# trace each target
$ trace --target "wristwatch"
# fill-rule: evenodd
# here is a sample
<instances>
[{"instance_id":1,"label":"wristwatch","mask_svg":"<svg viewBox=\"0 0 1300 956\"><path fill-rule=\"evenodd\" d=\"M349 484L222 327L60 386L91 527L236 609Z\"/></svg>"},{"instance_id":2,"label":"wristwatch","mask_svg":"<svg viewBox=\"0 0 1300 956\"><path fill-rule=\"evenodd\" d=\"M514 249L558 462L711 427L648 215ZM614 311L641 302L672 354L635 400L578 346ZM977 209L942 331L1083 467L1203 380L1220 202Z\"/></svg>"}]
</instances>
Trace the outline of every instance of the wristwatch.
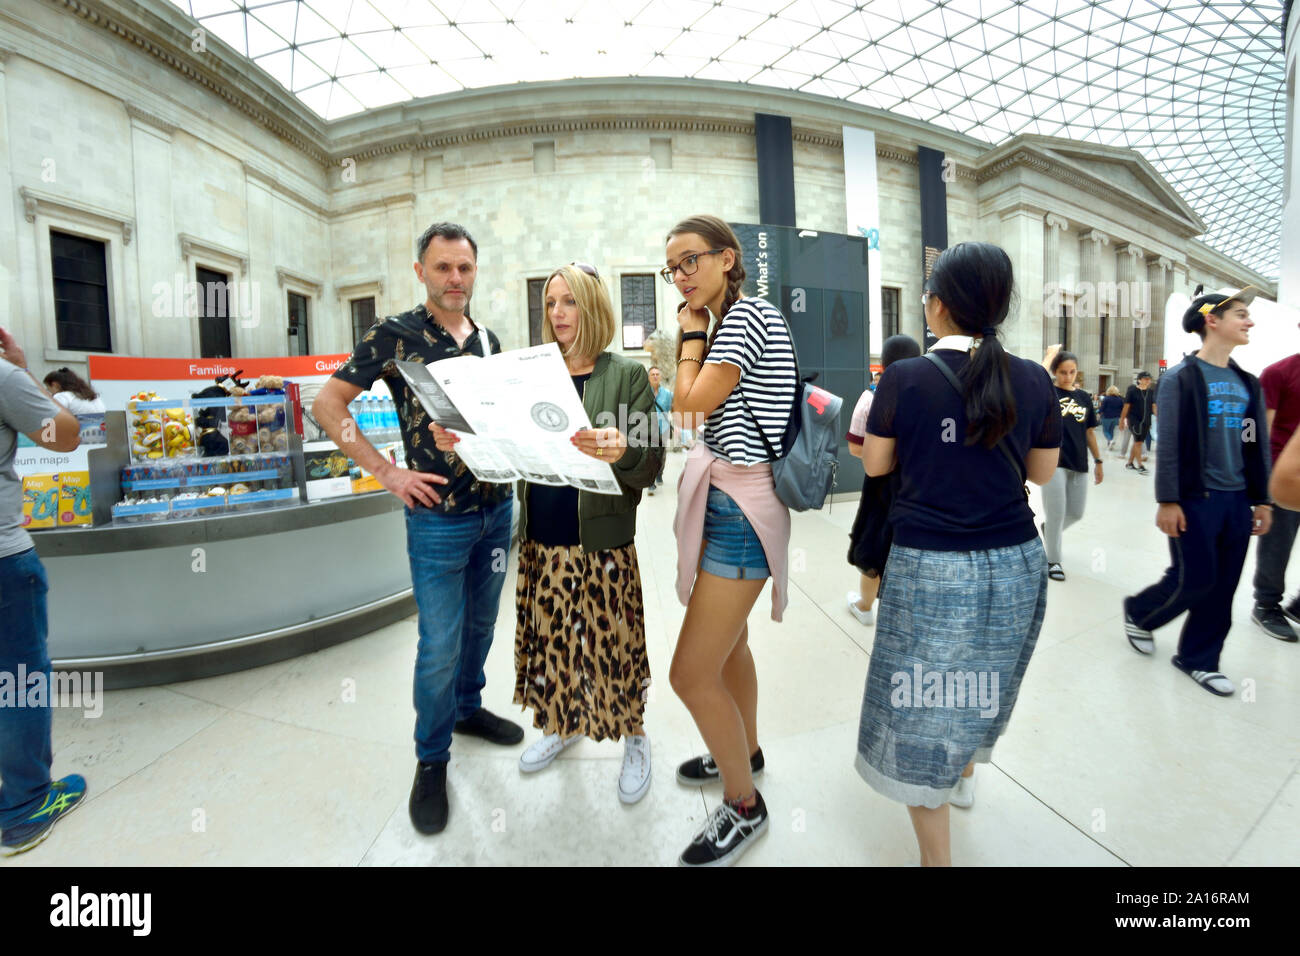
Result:
<instances>
[{"instance_id":1,"label":"wristwatch","mask_svg":"<svg viewBox=\"0 0 1300 956\"><path fill-rule=\"evenodd\" d=\"M1103 463L1103 459L1099 458L1094 458L1094 463L1099 465Z\"/></svg>"}]
</instances>

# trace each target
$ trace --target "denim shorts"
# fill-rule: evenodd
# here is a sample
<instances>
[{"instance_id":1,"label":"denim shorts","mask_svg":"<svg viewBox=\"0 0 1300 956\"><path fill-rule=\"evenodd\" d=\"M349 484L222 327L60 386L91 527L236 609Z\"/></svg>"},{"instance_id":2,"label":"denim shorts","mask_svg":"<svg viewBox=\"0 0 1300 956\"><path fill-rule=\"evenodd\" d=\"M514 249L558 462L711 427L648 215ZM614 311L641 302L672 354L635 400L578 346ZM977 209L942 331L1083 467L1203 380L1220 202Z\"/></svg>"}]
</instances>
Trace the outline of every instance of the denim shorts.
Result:
<instances>
[{"instance_id":1,"label":"denim shorts","mask_svg":"<svg viewBox=\"0 0 1300 956\"><path fill-rule=\"evenodd\" d=\"M704 540L701 570L723 578L752 580L770 577L770 571L760 539L738 504L729 496L715 487L709 486L703 534Z\"/></svg>"}]
</instances>

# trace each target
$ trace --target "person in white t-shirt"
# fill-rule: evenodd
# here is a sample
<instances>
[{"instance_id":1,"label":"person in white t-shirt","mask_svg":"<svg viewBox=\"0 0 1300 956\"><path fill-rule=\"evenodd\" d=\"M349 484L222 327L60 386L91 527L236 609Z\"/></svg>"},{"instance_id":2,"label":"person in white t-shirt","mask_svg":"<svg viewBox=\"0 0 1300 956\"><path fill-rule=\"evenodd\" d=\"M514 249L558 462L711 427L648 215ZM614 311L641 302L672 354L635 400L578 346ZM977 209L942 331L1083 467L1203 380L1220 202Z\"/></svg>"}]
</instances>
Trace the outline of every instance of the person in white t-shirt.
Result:
<instances>
[{"instance_id":1,"label":"person in white t-shirt","mask_svg":"<svg viewBox=\"0 0 1300 956\"><path fill-rule=\"evenodd\" d=\"M54 400L75 415L84 415L105 414L106 406L89 383L82 379L68 368L64 367L48 373L43 380L43 384Z\"/></svg>"}]
</instances>

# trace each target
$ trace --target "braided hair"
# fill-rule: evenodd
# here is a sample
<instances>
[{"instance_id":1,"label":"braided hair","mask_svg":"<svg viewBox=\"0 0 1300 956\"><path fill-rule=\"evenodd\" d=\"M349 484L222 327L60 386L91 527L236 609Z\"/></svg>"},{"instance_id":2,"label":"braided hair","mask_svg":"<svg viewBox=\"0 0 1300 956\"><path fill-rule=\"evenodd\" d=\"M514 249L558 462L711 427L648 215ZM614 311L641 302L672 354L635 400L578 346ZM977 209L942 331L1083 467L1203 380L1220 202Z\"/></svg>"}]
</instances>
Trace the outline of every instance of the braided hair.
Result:
<instances>
[{"instance_id":1,"label":"braided hair","mask_svg":"<svg viewBox=\"0 0 1300 956\"><path fill-rule=\"evenodd\" d=\"M690 233L698 235L705 240L707 246L712 249L731 249L735 254L734 264L726 273L727 285L720 314L711 332L708 343L710 349L718 332L722 319L733 305L739 300L746 275L740 241L727 223L718 217L710 215L698 215L680 221L667 235L665 241L670 240L673 236ZM681 332L679 328L677 340L677 354L680 359L681 345Z\"/></svg>"}]
</instances>

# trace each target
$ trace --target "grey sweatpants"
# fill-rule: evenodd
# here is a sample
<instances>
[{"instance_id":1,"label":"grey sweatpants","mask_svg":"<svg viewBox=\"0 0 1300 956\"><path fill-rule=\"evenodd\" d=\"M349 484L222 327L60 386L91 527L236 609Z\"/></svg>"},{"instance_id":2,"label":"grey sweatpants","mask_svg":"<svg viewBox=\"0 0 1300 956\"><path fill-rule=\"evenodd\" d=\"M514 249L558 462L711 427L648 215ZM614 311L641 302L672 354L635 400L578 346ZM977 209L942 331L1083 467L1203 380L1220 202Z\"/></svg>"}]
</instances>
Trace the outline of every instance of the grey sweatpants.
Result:
<instances>
[{"instance_id":1,"label":"grey sweatpants","mask_svg":"<svg viewBox=\"0 0 1300 956\"><path fill-rule=\"evenodd\" d=\"M1079 520L1083 516L1089 483L1092 477L1086 472L1078 472L1059 466L1052 478L1042 491L1045 515L1045 529L1044 542L1048 564L1061 564L1061 542L1063 530Z\"/></svg>"}]
</instances>

